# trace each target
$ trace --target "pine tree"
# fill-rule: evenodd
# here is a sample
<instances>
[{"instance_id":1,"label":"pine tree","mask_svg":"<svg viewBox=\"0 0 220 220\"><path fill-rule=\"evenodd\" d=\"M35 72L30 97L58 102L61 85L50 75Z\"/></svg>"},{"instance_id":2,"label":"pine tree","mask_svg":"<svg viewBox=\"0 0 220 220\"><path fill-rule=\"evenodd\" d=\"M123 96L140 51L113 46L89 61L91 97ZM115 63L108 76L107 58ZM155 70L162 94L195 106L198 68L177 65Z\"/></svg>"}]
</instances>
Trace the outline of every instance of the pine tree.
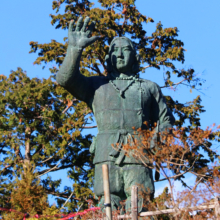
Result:
<instances>
[{"instance_id":1,"label":"pine tree","mask_svg":"<svg viewBox=\"0 0 220 220\"><path fill-rule=\"evenodd\" d=\"M82 130L88 126L89 119L92 119L92 113L88 106L71 95L55 82L54 77L65 57L69 39L65 38L63 42L52 41L47 43L30 42L31 49L30 53L39 53L35 63L43 66L50 62L54 63L58 66L50 69L51 78L40 80L36 78L30 79L20 67L7 78L1 75L0 88L0 150L3 158L0 162L1 169L0 173L1 179L0 193L5 195L0 200L0 206L12 206L8 199L12 194L13 181L16 177L20 178L25 169L33 163L36 168L37 177L41 177L41 182L46 193L57 196L59 208L69 197L72 191L67 187L63 192L59 187L61 180L54 181L49 177L45 178L44 174L68 168L68 175L74 182L74 193L67 206L70 211L86 208L88 199L93 198L92 188L93 174L92 156L88 150L91 143L92 135L83 135ZM108 71L105 62L105 57L108 53L109 44L115 36L127 36L133 41L134 45L140 56L140 71L144 72L149 68L165 68L165 76L164 85L159 85L163 88L175 87L183 83L191 90L196 89L202 86L203 81L195 75L195 69L178 69L175 62L185 63L183 41L178 39L178 29L174 27L164 28L160 21L155 27L155 31L148 37L142 25L154 22L152 18L140 13L135 5L135 0L100 0L98 7L88 0L56 0L51 4L56 14L51 15L51 23L56 29L61 28L67 31L70 20L77 21L80 16L90 17L92 21L96 21L96 27L92 34L102 36L101 40L86 48L83 52L80 64L80 72L86 76L107 75ZM175 127L180 130L186 123L190 124L184 128L182 135L186 137L200 127L200 114L205 111L202 105L200 96L186 103L181 103L177 100L173 100L170 96L165 96L167 104L172 111L176 118ZM184 159L188 161L188 167L196 174L198 179L203 176L205 182L212 174L212 170L207 170L209 162L214 162L218 155L212 149L210 140L218 140L219 131L210 134L205 141L194 146L193 150L186 154ZM182 182L187 187L182 174L175 179ZM172 166L171 168L174 175L181 171ZM203 154L199 149L203 149ZM196 161L191 158L196 157ZM61 10L65 7L64 12Z\"/></svg>"},{"instance_id":2,"label":"pine tree","mask_svg":"<svg viewBox=\"0 0 220 220\"><path fill-rule=\"evenodd\" d=\"M13 187L11 191L11 196L9 201L10 205L14 208L14 211L10 212L4 212L2 217L6 220L15 219L19 219L23 220L24 217L36 217L54 215L58 213L59 211L56 206L52 206L50 207L47 200L47 194L45 191L44 187L40 183L40 179L36 178L36 174L34 172L34 166L28 166L24 168L24 172L21 175L20 179L17 177L13 183Z\"/></svg>"},{"instance_id":3,"label":"pine tree","mask_svg":"<svg viewBox=\"0 0 220 220\"><path fill-rule=\"evenodd\" d=\"M1 206L6 207L13 208L11 203L8 204L14 185L14 180L21 177L25 170L31 166L35 166L35 178L41 178L41 183L46 193L57 196L60 206L69 196L72 193L70 188L66 187L64 192L58 189L61 182L60 179L53 181L49 176L45 178L44 174L70 168L70 177L75 180L75 192L74 196L77 202L85 198L90 198L92 194L91 188L91 184L93 172L92 165L92 158L88 151L88 147L91 142L91 135L82 136L81 131L82 127L86 124L85 116L90 114L91 111L84 104L76 100L59 86L50 78L46 80L40 80L36 78L30 79L22 69L18 67L17 71L12 71L9 77L1 76L0 81L0 110L1 114L0 121L0 147L2 158L0 162L1 170L1 189L0 193L4 195L1 199ZM76 202L71 209L73 211L77 209ZM70 115L70 109L74 107L74 113ZM86 170L85 166L92 167Z\"/></svg>"}]
</instances>

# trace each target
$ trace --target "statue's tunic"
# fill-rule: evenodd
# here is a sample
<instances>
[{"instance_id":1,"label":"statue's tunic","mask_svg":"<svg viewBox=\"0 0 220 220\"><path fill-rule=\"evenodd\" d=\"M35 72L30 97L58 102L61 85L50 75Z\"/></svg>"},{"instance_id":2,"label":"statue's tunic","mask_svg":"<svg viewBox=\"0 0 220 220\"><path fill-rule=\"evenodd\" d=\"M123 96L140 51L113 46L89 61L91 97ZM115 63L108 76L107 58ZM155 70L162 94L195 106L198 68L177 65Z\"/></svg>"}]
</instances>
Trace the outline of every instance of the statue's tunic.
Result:
<instances>
[{"instance_id":1,"label":"statue's tunic","mask_svg":"<svg viewBox=\"0 0 220 220\"><path fill-rule=\"evenodd\" d=\"M174 122L174 119L165 102L164 98L158 85L148 80L140 79L132 76L125 80L119 79L111 79L107 77L101 77L97 76L91 77L86 77L80 74L73 76L57 74L57 81L77 98L87 103L93 112L97 123L98 133L89 150L94 153L95 174L94 191L97 196L103 196L102 162L109 164L110 188L111 196L118 205L120 200L127 199L126 204L130 204L129 200L131 191L130 186L139 184L143 186L145 191L149 191L152 196L154 193L154 184L151 169L142 165L139 161L132 157L126 157L123 151L120 147L128 142L128 139L138 138L133 128L138 129L138 128L147 129L142 122L148 122L149 127L153 126L155 122L159 131L163 131L167 128L171 128ZM119 151L115 150L111 145L118 143ZM143 202L144 199L139 200Z\"/></svg>"},{"instance_id":2,"label":"statue's tunic","mask_svg":"<svg viewBox=\"0 0 220 220\"><path fill-rule=\"evenodd\" d=\"M132 79L122 80L117 79L113 80L110 80L106 77L94 77L90 84L91 88L89 95L84 94L84 101L86 101L92 109L97 123L98 130L98 134L93 143L90 149L95 155L94 160L94 164L101 163L107 161L113 161L117 164L124 163L139 163L134 157L125 157L122 150L117 151L111 146L117 143L122 144L126 144L129 136L130 138L133 134L135 129L140 128L145 129L143 122L148 122L149 125L153 125L155 122L159 124L160 131L172 127L173 121L173 117L166 104L160 89L158 85L148 80L140 79L133 77Z\"/></svg>"}]
</instances>

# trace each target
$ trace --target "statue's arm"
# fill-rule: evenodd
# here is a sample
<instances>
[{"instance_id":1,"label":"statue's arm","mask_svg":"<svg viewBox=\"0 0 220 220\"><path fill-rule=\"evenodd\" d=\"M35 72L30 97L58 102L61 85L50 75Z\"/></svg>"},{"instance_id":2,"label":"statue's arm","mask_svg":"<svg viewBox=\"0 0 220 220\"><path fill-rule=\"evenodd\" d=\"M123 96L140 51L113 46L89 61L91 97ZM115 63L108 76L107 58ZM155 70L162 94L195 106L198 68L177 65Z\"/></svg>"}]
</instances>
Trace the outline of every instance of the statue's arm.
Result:
<instances>
[{"instance_id":1,"label":"statue's arm","mask_svg":"<svg viewBox=\"0 0 220 220\"><path fill-rule=\"evenodd\" d=\"M68 46L67 53L62 65L59 71L56 76L56 78L57 82L77 98L81 100L86 101L87 97L87 93L88 95L90 90L91 84L89 84L89 78L86 77L81 74L79 70L79 65L82 52L82 51L77 48L72 46Z\"/></svg>"},{"instance_id":2,"label":"statue's arm","mask_svg":"<svg viewBox=\"0 0 220 220\"><path fill-rule=\"evenodd\" d=\"M77 98L86 102L90 93L91 95L92 83L90 78L82 75L79 70L80 60L82 53L83 49L91 44L99 38L99 36L89 37L95 25L94 21L88 26L90 19L87 17L84 22L82 17L77 21L76 28L73 32L73 28L74 24L72 20L69 25L68 40L69 41L66 56L59 71L56 76L57 82L66 89Z\"/></svg>"},{"instance_id":3,"label":"statue's arm","mask_svg":"<svg viewBox=\"0 0 220 220\"><path fill-rule=\"evenodd\" d=\"M172 127L175 121L175 119L170 110L167 106L163 95L160 88L157 84L155 84L152 86L151 93L153 97L152 103L153 101L152 110L152 121L157 123L157 126L159 131L163 131Z\"/></svg>"}]
</instances>

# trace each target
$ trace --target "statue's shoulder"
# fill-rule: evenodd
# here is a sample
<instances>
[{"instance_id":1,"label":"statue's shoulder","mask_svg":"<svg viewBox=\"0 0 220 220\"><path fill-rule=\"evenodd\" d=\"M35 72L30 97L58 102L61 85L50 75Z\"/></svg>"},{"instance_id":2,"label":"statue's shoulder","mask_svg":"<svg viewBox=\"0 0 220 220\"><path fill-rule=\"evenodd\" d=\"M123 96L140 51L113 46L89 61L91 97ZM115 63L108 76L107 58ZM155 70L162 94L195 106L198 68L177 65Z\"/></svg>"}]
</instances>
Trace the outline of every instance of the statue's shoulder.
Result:
<instances>
[{"instance_id":1,"label":"statue's shoulder","mask_svg":"<svg viewBox=\"0 0 220 220\"><path fill-rule=\"evenodd\" d=\"M92 84L93 88L96 89L98 88L96 87L100 87L100 86L105 84L109 82L109 78L105 76L93 76L89 77L91 79L89 79Z\"/></svg>"},{"instance_id":2,"label":"statue's shoulder","mask_svg":"<svg viewBox=\"0 0 220 220\"><path fill-rule=\"evenodd\" d=\"M149 88L153 88L151 89L158 88L159 88L159 85L156 83L152 81L145 79L140 78L139 80L143 83L141 84L144 85L148 87Z\"/></svg>"}]
</instances>

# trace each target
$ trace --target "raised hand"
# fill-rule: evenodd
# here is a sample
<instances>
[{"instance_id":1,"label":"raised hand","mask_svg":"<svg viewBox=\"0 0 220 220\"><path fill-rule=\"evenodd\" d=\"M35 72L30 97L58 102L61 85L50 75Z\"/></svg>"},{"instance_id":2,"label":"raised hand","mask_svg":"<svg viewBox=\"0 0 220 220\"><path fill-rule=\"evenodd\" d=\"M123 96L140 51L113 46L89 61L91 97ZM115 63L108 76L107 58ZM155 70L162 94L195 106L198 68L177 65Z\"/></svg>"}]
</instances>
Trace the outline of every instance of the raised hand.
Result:
<instances>
[{"instance_id":1,"label":"raised hand","mask_svg":"<svg viewBox=\"0 0 220 220\"><path fill-rule=\"evenodd\" d=\"M74 29L73 31L74 21L71 21L69 25L69 29L68 36L69 46L72 46L77 47L80 49L82 49L88 46L100 38L97 36L89 37L89 36L92 32L95 26L95 22L94 21L88 26L90 19L91 18L87 17L85 19L83 23L83 17L80 17L77 22L75 31Z\"/></svg>"}]
</instances>

